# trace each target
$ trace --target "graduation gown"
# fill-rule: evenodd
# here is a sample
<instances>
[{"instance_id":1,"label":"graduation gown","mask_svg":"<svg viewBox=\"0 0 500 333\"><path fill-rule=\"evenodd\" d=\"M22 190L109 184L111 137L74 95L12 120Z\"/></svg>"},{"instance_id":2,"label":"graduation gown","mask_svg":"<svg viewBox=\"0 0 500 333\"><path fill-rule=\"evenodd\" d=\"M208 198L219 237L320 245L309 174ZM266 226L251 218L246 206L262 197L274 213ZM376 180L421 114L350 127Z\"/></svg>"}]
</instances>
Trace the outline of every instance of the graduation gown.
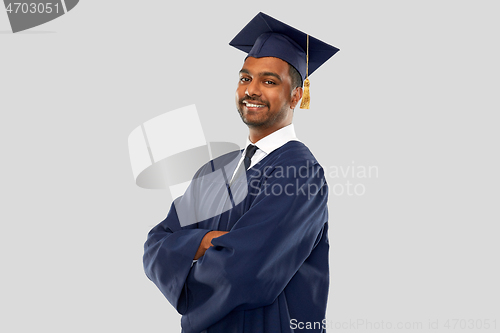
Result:
<instances>
[{"instance_id":1,"label":"graduation gown","mask_svg":"<svg viewBox=\"0 0 500 333\"><path fill-rule=\"evenodd\" d=\"M181 323L183 333L218 332L258 333L296 332L297 323L310 323L307 332L325 332L322 321L325 317L329 283L328 250L328 216L327 203L328 189L323 170L307 147L299 141L290 141L271 153L247 171L246 182L248 193L241 202L234 202L235 206L217 215L182 227L176 210L182 202L196 212L205 205L211 206L222 204L211 200L211 195L195 195L197 185L190 186L184 195L173 203L167 217L149 232L143 259L146 274L182 316ZM193 259L204 235L213 229L230 232L212 240L213 246L193 265ZM240 151L219 157L203 166L198 173L211 172L222 165L239 158ZM216 188L211 184L205 184L211 191L226 190ZM231 170L225 172L231 175Z\"/></svg>"}]
</instances>

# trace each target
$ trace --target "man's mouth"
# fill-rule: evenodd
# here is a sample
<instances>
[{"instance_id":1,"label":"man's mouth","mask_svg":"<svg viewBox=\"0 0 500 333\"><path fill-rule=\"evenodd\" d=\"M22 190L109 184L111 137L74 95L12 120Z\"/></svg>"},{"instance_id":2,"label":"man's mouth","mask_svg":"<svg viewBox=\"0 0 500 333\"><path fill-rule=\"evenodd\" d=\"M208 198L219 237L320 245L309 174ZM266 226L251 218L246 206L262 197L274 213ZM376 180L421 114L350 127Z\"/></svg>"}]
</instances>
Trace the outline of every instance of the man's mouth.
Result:
<instances>
[{"instance_id":1,"label":"man's mouth","mask_svg":"<svg viewBox=\"0 0 500 333\"><path fill-rule=\"evenodd\" d=\"M262 108L266 106L265 104L259 104L253 103L249 101L246 101L246 100L242 102L247 108Z\"/></svg>"}]
</instances>

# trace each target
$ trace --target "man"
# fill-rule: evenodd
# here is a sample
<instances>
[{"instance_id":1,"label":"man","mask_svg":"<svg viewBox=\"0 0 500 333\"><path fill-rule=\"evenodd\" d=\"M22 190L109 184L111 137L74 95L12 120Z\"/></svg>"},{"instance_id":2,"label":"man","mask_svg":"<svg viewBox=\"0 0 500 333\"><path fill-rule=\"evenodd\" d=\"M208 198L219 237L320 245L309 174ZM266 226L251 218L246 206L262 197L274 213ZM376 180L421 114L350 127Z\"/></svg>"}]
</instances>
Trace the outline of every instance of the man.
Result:
<instances>
[{"instance_id":1,"label":"man","mask_svg":"<svg viewBox=\"0 0 500 333\"><path fill-rule=\"evenodd\" d=\"M234 163L235 153L224 155L204 165L194 178L202 181L192 183L184 195L176 200L165 220L152 229L145 244L144 265L146 273L183 317L181 322L184 333L217 332L293 332L306 327L308 332L323 332L329 281L328 258L328 220L327 201L328 189L322 169L307 147L296 138L292 122L294 109L303 96L302 81L338 50L260 12L233 40L230 44L249 53L240 71L235 103L242 120L249 128L247 147ZM231 208L216 216L200 218L204 210L228 204L207 194L219 191L230 191L227 201L232 203ZM229 182L219 187L199 176L223 169ZM196 217L187 225L181 221L181 209ZM241 200L235 200L243 189L247 195Z\"/></svg>"}]
</instances>

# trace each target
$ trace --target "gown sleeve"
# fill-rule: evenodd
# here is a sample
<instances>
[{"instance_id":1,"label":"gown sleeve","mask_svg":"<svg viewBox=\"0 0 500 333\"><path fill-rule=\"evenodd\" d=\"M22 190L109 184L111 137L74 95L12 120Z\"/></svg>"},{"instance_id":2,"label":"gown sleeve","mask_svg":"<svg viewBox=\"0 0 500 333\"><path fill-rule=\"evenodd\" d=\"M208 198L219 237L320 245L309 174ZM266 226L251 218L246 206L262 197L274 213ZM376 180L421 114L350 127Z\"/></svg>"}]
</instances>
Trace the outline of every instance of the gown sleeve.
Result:
<instances>
[{"instance_id":1,"label":"gown sleeve","mask_svg":"<svg viewBox=\"0 0 500 333\"><path fill-rule=\"evenodd\" d=\"M179 302L179 298L184 287L186 279L193 263L193 259L204 236L210 230L206 229L198 229L196 224L181 227L174 202L172 203L170 211L166 218L149 232L147 240L144 246L144 250L143 263L145 272L148 278L155 283L160 290L177 311L182 314L185 310L186 302Z\"/></svg>"},{"instance_id":2,"label":"gown sleeve","mask_svg":"<svg viewBox=\"0 0 500 333\"><path fill-rule=\"evenodd\" d=\"M240 218L228 233L212 240L212 245L190 270L180 298L184 312L181 321L184 333L197 333L216 323L234 310L246 310L271 305L281 293L318 243L328 219L327 204L328 189L322 168L319 164L301 160L291 163L296 171L303 171L297 175L277 171L276 167L261 184L248 184L259 188L250 207Z\"/></svg>"}]
</instances>

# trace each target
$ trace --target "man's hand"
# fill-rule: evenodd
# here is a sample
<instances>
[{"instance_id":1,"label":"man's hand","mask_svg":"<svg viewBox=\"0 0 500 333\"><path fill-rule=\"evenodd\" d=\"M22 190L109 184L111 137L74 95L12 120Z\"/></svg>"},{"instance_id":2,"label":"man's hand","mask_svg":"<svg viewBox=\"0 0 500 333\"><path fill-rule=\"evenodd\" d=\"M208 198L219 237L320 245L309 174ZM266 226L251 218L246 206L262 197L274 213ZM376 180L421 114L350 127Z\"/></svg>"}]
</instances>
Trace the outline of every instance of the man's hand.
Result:
<instances>
[{"instance_id":1,"label":"man's hand","mask_svg":"<svg viewBox=\"0 0 500 333\"><path fill-rule=\"evenodd\" d=\"M195 255L194 260L196 260L203 256L208 248L214 245L211 242L213 238L217 238L229 232L225 231L210 231L204 236Z\"/></svg>"}]
</instances>

